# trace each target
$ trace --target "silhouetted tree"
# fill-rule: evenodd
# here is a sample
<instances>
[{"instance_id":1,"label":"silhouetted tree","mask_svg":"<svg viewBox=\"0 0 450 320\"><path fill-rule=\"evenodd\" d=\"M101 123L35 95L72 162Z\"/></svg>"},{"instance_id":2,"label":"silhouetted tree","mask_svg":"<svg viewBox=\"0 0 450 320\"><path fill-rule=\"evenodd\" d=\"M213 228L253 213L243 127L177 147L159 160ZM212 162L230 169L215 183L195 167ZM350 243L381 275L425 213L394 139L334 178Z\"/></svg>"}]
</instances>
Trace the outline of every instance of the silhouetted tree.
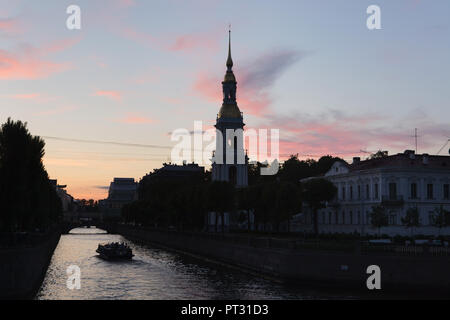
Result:
<instances>
[{"instance_id":1,"label":"silhouetted tree","mask_svg":"<svg viewBox=\"0 0 450 320\"><path fill-rule=\"evenodd\" d=\"M369 159L377 159L381 158L388 157L388 151L385 151L379 150L375 153L370 155Z\"/></svg>"},{"instance_id":2,"label":"silhouetted tree","mask_svg":"<svg viewBox=\"0 0 450 320\"><path fill-rule=\"evenodd\" d=\"M411 207L410 209L409 207L404 218L401 218L401 221L404 226L408 229L409 227L411 230L411 237L413 234L413 229L420 226L420 219L419 212L417 207Z\"/></svg>"},{"instance_id":3,"label":"silhouetted tree","mask_svg":"<svg viewBox=\"0 0 450 320\"><path fill-rule=\"evenodd\" d=\"M388 219L388 215L384 206L373 206L371 211L370 213L371 225L376 228L378 228L378 233L380 236L381 227L388 226L389 222Z\"/></svg>"},{"instance_id":4,"label":"silhouetted tree","mask_svg":"<svg viewBox=\"0 0 450 320\"><path fill-rule=\"evenodd\" d=\"M433 210L433 213L431 217L432 219L431 224L439 230L439 236L441 232L441 229L445 227L450 225L450 212L444 209L442 205Z\"/></svg>"},{"instance_id":5,"label":"silhouetted tree","mask_svg":"<svg viewBox=\"0 0 450 320\"><path fill-rule=\"evenodd\" d=\"M207 195L208 209L215 212L215 230L217 233L218 217L219 215L221 218L221 229L224 233L224 213L227 212L229 213L235 209L234 187L231 183L223 181L215 181L209 184Z\"/></svg>"},{"instance_id":6,"label":"silhouetted tree","mask_svg":"<svg viewBox=\"0 0 450 320\"><path fill-rule=\"evenodd\" d=\"M324 208L327 201L331 201L335 197L337 190L333 183L327 180L323 179L314 178L306 181L302 185L302 199L310 206L313 215L314 229L316 236L319 234L318 225L318 210Z\"/></svg>"},{"instance_id":7,"label":"silhouetted tree","mask_svg":"<svg viewBox=\"0 0 450 320\"><path fill-rule=\"evenodd\" d=\"M0 230L9 231L28 231L36 229L46 229L59 222L62 212L62 206L61 201L56 192L56 187L50 181L42 161L45 144L43 140L30 134L24 122L8 120L1 126L0 133Z\"/></svg>"},{"instance_id":8,"label":"silhouetted tree","mask_svg":"<svg viewBox=\"0 0 450 320\"><path fill-rule=\"evenodd\" d=\"M290 232L290 223L292 216L296 213L300 211L301 207L301 195L299 186L293 183L289 182L279 182L277 185L276 206L279 217L279 221L287 221L287 231Z\"/></svg>"}]
</instances>

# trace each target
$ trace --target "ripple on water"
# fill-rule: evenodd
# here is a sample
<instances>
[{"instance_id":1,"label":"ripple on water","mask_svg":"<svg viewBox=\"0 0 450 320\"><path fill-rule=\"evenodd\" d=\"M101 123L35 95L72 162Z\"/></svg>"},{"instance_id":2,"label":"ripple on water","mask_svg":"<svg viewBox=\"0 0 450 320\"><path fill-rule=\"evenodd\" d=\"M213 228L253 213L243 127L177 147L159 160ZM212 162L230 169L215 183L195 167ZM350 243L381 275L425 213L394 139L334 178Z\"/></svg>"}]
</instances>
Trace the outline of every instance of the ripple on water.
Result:
<instances>
[{"instance_id":1,"label":"ripple on water","mask_svg":"<svg viewBox=\"0 0 450 320\"><path fill-rule=\"evenodd\" d=\"M135 244L119 235L101 234L101 230L93 228L89 229L74 229L71 234L62 236L53 256L43 284L36 299L100 299L104 300L115 299L203 299L291 299L334 298L324 293L311 292L305 289L291 288L246 274L222 267L214 266L198 260L147 246ZM127 242L132 248L135 255L132 261L111 262L100 259L95 251L99 243L107 242ZM69 290L66 286L67 277L66 270L69 265L78 265L81 270L81 290Z\"/></svg>"}]
</instances>

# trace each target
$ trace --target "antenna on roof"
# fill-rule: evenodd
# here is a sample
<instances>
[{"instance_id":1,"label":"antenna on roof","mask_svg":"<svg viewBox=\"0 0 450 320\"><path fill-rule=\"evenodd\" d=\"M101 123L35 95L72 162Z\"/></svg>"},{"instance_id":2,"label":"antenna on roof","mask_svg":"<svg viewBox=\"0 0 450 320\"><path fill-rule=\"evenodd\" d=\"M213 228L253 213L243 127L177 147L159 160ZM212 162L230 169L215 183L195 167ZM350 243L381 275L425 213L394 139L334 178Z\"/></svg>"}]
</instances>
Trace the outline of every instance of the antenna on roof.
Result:
<instances>
[{"instance_id":1,"label":"antenna on roof","mask_svg":"<svg viewBox=\"0 0 450 320\"><path fill-rule=\"evenodd\" d=\"M418 130L419 129L415 128L413 137L415 138L415 153L418 154L418 137L421 137L419 136L418 135Z\"/></svg>"}]
</instances>

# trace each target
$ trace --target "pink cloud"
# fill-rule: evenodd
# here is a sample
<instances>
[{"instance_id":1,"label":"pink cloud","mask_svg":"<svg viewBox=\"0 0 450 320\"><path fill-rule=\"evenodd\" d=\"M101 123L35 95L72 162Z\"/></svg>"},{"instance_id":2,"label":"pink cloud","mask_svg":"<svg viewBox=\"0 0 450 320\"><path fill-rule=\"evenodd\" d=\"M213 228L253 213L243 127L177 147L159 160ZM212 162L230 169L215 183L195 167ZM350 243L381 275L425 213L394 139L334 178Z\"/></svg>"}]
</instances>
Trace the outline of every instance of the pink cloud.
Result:
<instances>
[{"instance_id":1,"label":"pink cloud","mask_svg":"<svg viewBox=\"0 0 450 320\"><path fill-rule=\"evenodd\" d=\"M151 34L137 29L132 26L126 25L122 26L116 25L112 25L111 27L113 31L118 33L125 38L136 42L146 46L156 47L164 51L180 52L183 51L192 51L197 49L201 49L210 52L214 52L218 51L219 45L219 39L218 32L215 31L206 33L191 33L178 36L167 35L161 35Z\"/></svg>"},{"instance_id":2,"label":"pink cloud","mask_svg":"<svg viewBox=\"0 0 450 320\"><path fill-rule=\"evenodd\" d=\"M71 68L71 63L50 62L47 56L50 54L62 51L72 46L81 39L78 38L59 41L56 41L48 45L38 48L28 45L22 45L14 52L3 50L0 49L0 80L13 80L32 79L45 78L53 74L65 71Z\"/></svg>"},{"instance_id":3,"label":"pink cloud","mask_svg":"<svg viewBox=\"0 0 450 320\"><path fill-rule=\"evenodd\" d=\"M117 91L105 91L99 90L94 93L94 96L105 97L115 100L120 100L122 97L121 93Z\"/></svg>"},{"instance_id":4,"label":"pink cloud","mask_svg":"<svg viewBox=\"0 0 450 320\"><path fill-rule=\"evenodd\" d=\"M238 84L237 95L238 104L241 110L245 113L260 117L271 115L270 107L272 100L270 94L270 90L276 81L286 70L300 59L306 55L303 53L290 50L276 50L255 58L246 63L244 62L240 68L235 68L235 72ZM193 91L197 94L199 94L211 102L220 102L222 99L221 84L222 78L217 75L213 76L205 72L200 72L193 86Z\"/></svg>"},{"instance_id":5,"label":"pink cloud","mask_svg":"<svg viewBox=\"0 0 450 320\"><path fill-rule=\"evenodd\" d=\"M48 77L49 75L67 70L71 66L67 63L56 63L42 60L41 58L31 53L12 53L4 50L0 50L0 80L34 79Z\"/></svg>"},{"instance_id":6,"label":"pink cloud","mask_svg":"<svg viewBox=\"0 0 450 320\"><path fill-rule=\"evenodd\" d=\"M211 51L218 51L218 37L214 34L186 34L188 35L183 35L176 38L174 43L169 46L169 50L174 51L180 51L191 50L197 48L202 48Z\"/></svg>"},{"instance_id":7,"label":"pink cloud","mask_svg":"<svg viewBox=\"0 0 450 320\"><path fill-rule=\"evenodd\" d=\"M400 120L389 119L389 123L386 118L369 113L363 114L350 115L344 112L333 110L329 110L323 113L312 116L307 114L292 114L288 116L274 115L262 121L262 128L280 129L280 153L283 159L291 154L299 153L302 158L314 158L329 154L346 158L359 155L367 155L364 151L375 152L380 149L395 152L400 152L414 147L411 128L418 127L422 131L419 145L422 152L435 153L439 147L437 141L443 141L443 137L450 137L450 130L446 124L437 122L421 117L404 117ZM393 126L388 124L391 123L401 123L401 125Z\"/></svg>"},{"instance_id":8,"label":"pink cloud","mask_svg":"<svg viewBox=\"0 0 450 320\"><path fill-rule=\"evenodd\" d=\"M133 113L128 113L124 118L119 120L119 122L127 124L151 124L156 122L155 120L147 117L138 115Z\"/></svg>"}]
</instances>

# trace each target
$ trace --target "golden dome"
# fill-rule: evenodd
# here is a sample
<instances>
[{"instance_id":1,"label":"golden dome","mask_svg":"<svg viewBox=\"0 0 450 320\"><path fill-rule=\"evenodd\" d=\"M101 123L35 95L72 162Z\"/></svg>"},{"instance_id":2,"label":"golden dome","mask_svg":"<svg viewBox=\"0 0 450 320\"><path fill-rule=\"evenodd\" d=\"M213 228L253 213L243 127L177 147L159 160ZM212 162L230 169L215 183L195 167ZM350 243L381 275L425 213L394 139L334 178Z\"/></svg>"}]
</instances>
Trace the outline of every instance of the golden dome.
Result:
<instances>
[{"instance_id":1,"label":"golden dome","mask_svg":"<svg viewBox=\"0 0 450 320\"><path fill-rule=\"evenodd\" d=\"M219 118L241 118L242 116L237 104L226 104L224 103L221 108L218 115Z\"/></svg>"},{"instance_id":2,"label":"golden dome","mask_svg":"<svg viewBox=\"0 0 450 320\"><path fill-rule=\"evenodd\" d=\"M236 79L233 72L228 72L225 74L224 81L225 82L236 82Z\"/></svg>"}]
</instances>

